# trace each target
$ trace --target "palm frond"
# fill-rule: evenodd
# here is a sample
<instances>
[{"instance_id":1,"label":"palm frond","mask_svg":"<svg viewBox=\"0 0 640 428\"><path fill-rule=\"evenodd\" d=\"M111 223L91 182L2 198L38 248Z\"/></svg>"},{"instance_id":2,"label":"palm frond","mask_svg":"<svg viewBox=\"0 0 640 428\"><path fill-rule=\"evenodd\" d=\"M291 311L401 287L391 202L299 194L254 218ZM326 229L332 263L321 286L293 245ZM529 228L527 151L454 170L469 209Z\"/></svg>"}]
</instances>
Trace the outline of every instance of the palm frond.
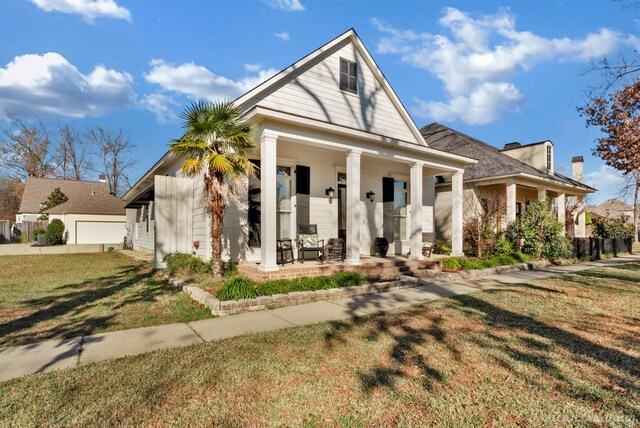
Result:
<instances>
[{"instance_id":1,"label":"palm frond","mask_svg":"<svg viewBox=\"0 0 640 428\"><path fill-rule=\"evenodd\" d=\"M185 159L180 167L180 171L187 176L192 177L198 174L203 170L204 164L201 159L190 157Z\"/></svg>"}]
</instances>

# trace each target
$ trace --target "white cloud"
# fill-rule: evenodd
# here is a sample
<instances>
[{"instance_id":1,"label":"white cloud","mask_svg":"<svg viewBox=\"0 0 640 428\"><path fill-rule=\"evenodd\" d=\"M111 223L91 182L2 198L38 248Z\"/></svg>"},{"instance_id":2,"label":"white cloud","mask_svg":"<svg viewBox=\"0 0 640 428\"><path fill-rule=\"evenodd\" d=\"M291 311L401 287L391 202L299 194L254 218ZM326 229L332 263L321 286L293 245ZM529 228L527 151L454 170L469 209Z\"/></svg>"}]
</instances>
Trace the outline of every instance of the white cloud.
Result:
<instances>
[{"instance_id":1,"label":"white cloud","mask_svg":"<svg viewBox=\"0 0 640 428\"><path fill-rule=\"evenodd\" d=\"M94 22L95 19L103 17L108 18L123 19L129 21L131 20L131 15L128 9L118 5L114 0L30 0L39 8L47 12L57 12L80 15L88 22Z\"/></svg>"},{"instance_id":2,"label":"white cloud","mask_svg":"<svg viewBox=\"0 0 640 428\"><path fill-rule=\"evenodd\" d=\"M244 67L247 72L251 72L254 73L259 72L262 68L262 64L257 63L255 64L244 64Z\"/></svg>"},{"instance_id":3,"label":"white cloud","mask_svg":"<svg viewBox=\"0 0 640 428\"><path fill-rule=\"evenodd\" d=\"M599 190L590 197L589 203L593 205L597 205L611 198L620 198L625 199L627 195L622 194L622 191L624 178L621 172L613 168L606 165L602 165L596 170L585 173L584 183Z\"/></svg>"},{"instance_id":4,"label":"white cloud","mask_svg":"<svg viewBox=\"0 0 640 428\"><path fill-rule=\"evenodd\" d=\"M172 108L181 104L179 103L169 96L161 93L154 93L146 96L141 100L140 105L141 107L154 113L159 123L174 123L178 121L178 117Z\"/></svg>"},{"instance_id":5,"label":"white cloud","mask_svg":"<svg viewBox=\"0 0 640 428\"><path fill-rule=\"evenodd\" d=\"M150 62L151 68L144 76L147 81L158 85L165 91L169 91L195 99L219 100L225 98L236 98L275 74L277 70L271 69L257 71L257 74L246 76L242 79L236 80L214 74L206 68L192 62L178 65L171 64L161 59L155 59Z\"/></svg>"},{"instance_id":6,"label":"white cloud","mask_svg":"<svg viewBox=\"0 0 640 428\"><path fill-rule=\"evenodd\" d=\"M132 87L133 78L127 73L109 69L101 65L96 66L92 72L85 75L58 53L49 52L43 55L31 54L18 56L4 68L0 67L0 115L7 111L26 116L45 115L54 115L70 117L98 116L111 109L125 107L131 105L135 97Z\"/></svg>"},{"instance_id":7,"label":"white cloud","mask_svg":"<svg viewBox=\"0 0 640 428\"><path fill-rule=\"evenodd\" d=\"M302 11L306 9L304 7L299 0L261 0L270 6L275 9L287 11Z\"/></svg>"},{"instance_id":8,"label":"white cloud","mask_svg":"<svg viewBox=\"0 0 640 428\"><path fill-rule=\"evenodd\" d=\"M275 33L274 36L275 37L280 39L285 42L290 40L290 34L287 32L281 32L279 33Z\"/></svg>"},{"instance_id":9,"label":"white cloud","mask_svg":"<svg viewBox=\"0 0 640 428\"><path fill-rule=\"evenodd\" d=\"M516 104L522 100L522 96L518 88L509 83L484 83L467 96L463 95L452 96L447 103L435 101L427 101L416 99L417 106L411 110L419 117L428 117L433 120L442 122L460 119L471 125L480 125L494 122Z\"/></svg>"},{"instance_id":10,"label":"white cloud","mask_svg":"<svg viewBox=\"0 0 640 428\"><path fill-rule=\"evenodd\" d=\"M377 47L379 53L400 55L402 60L418 68L426 70L442 82L448 98L446 102L427 101L417 100L416 114L426 117L463 121L470 124L489 123L498 119L522 100L522 94L511 81L519 72L530 70L539 63L554 61L562 62L567 61L583 62L609 53L622 44L634 45L634 39L605 28L588 34L582 39L558 38L546 38L527 31L517 31L514 16L505 11L496 14L476 17L454 8L445 8L438 24L444 29L442 34L419 33L412 30L400 30L377 19L371 21L382 34Z\"/></svg>"}]
</instances>

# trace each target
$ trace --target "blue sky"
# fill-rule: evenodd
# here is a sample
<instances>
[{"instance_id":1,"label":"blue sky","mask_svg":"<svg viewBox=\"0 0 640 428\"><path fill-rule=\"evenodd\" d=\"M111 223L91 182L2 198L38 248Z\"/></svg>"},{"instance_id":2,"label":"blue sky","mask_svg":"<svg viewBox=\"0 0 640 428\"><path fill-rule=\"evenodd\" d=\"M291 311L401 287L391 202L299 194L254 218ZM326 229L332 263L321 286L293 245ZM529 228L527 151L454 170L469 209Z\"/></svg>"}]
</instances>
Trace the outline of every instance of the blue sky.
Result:
<instances>
[{"instance_id":1,"label":"blue sky","mask_svg":"<svg viewBox=\"0 0 640 428\"><path fill-rule=\"evenodd\" d=\"M177 114L194 99L237 96L353 26L420 128L435 120L497 146L516 140L525 143L550 139L555 143L557 170L570 174L570 158L575 155L584 155L587 181L602 190L593 201L602 201L616 195L618 177L590 153L597 131L586 129L575 108L584 103L586 86L598 82L598 74L584 74L592 59L615 58L621 52L631 55L640 45L640 9L624 8L620 2L606 0L537 2L455 1L242 0L230 1L179 0L4 0L0 21L0 111L9 110L23 116L71 123L80 127L97 125L126 130L136 146L137 165L129 173L132 183L166 151L168 141L182 134Z\"/></svg>"}]
</instances>

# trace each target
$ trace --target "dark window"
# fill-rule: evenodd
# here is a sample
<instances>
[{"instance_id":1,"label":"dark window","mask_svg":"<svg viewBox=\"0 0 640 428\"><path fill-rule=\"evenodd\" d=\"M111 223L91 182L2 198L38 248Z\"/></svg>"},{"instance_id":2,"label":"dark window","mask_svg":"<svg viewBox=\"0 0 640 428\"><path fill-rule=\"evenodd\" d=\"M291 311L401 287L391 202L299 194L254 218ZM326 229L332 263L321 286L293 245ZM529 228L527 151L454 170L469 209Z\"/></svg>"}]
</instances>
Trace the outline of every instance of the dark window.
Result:
<instances>
[{"instance_id":1,"label":"dark window","mask_svg":"<svg viewBox=\"0 0 640 428\"><path fill-rule=\"evenodd\" d=\"M340 89L348 91L353 93L357 93L357 64L353 62L340 58Z\"/></svg>"},{"instance_id":2,"label":"dark window","mask_svg":"<svg viewBox=\"0 0 640 428\"><path fill-rule=\"evenodd\" d=\"M516 216L519 217L521 216L522 212L522 204L521 202L517 202L516 205Z\"/></svg>"},{"instance_id":3,"label":"dark window","mask_svg":"<svg viewBox=\"0 0 640 428\"><path fill-rule=\"evenodd\" d=\"M260 160L249 160L257 167L254 173L249 175L248 182L248 247L260 247L260 242L261 202L261 194L260 169Z\"/></svg>"},{"instance_id":4,"label":"dark window","mask_svg":"<svg viewBox=\"0 0 640 428\"><path fill-rule=\"evenodd\" d=\"M546 148L546 167L548 171L551 171L552 167L552 147L548 145Z\"/></svg>"}]
</instances>

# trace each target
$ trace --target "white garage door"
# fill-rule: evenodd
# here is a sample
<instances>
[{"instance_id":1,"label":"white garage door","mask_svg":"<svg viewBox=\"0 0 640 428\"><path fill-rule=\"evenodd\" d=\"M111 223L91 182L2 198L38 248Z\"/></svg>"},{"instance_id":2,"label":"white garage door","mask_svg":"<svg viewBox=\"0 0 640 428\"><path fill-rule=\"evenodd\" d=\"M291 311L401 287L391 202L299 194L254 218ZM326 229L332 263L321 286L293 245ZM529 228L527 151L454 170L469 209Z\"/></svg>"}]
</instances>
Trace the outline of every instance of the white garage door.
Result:
<instances>
[{"instance_id":1,"label":"white garage door","mask_svg":"<svg viewBox=\"0 0 640 428\"><path fill-rule=\"evenodd\" d=\"M76 244L113 244L122 243L125 235L125 222L110 222L88 221L76 221Z\"/></svg>"}]
</instances>

